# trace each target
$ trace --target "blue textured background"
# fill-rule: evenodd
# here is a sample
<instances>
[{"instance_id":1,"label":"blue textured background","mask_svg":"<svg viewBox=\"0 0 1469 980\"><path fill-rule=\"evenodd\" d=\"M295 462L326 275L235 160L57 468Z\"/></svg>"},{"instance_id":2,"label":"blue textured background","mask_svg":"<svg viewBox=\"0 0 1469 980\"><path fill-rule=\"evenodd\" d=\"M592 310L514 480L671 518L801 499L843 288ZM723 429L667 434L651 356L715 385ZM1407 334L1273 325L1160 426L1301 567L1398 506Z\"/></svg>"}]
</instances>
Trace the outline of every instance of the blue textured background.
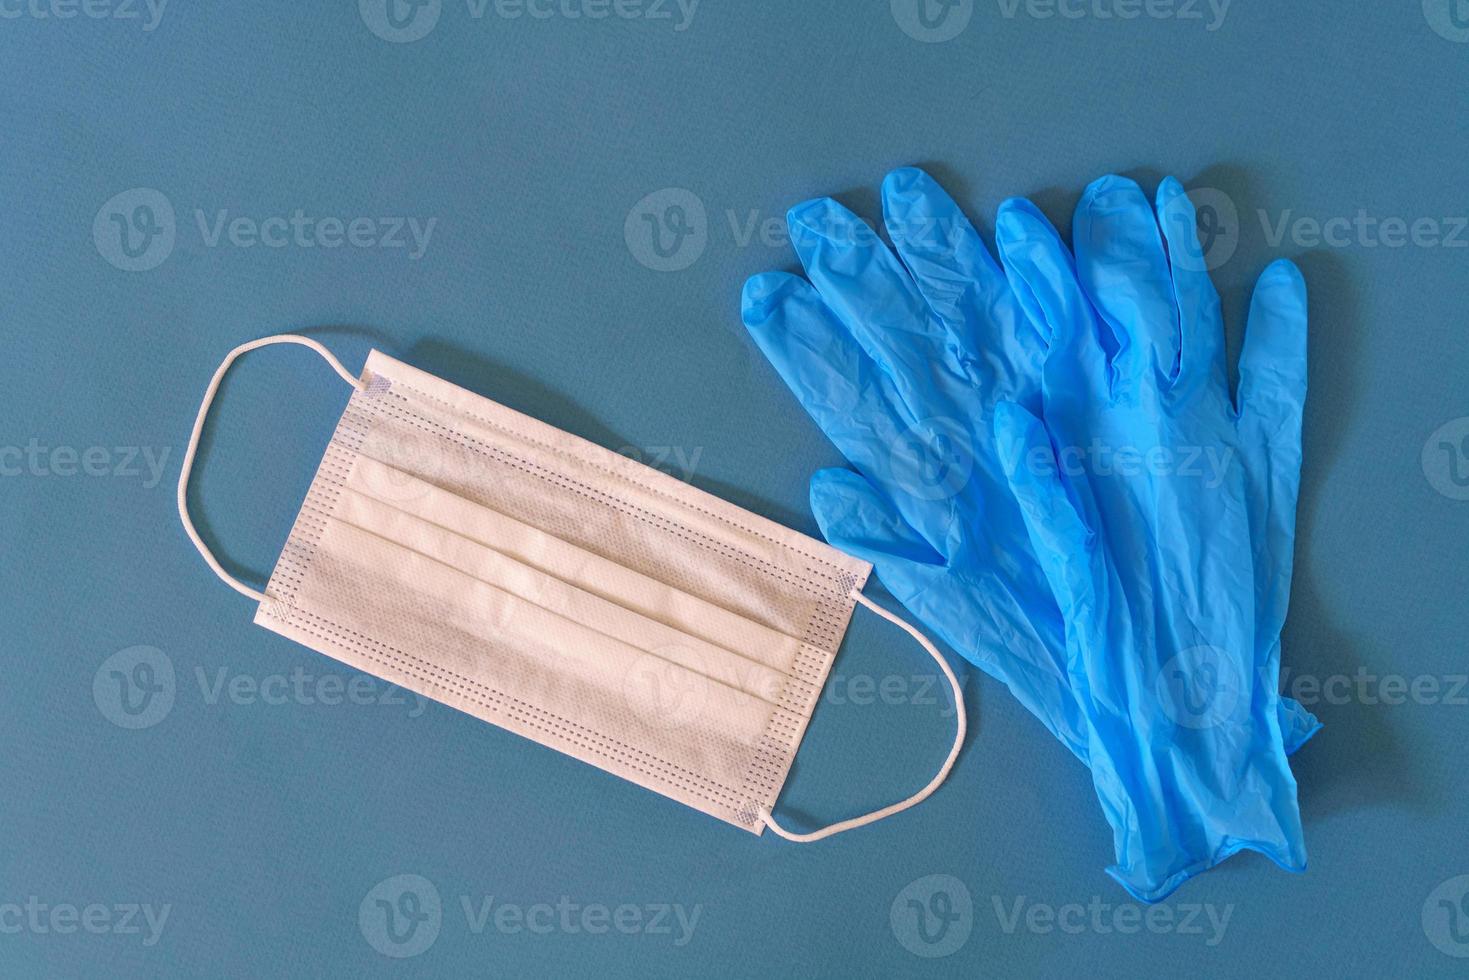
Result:
<instances>
[{"instance_id":1,"label":"blue textured background","mask_svg":"<svg viewBox=\"0 0 1469 980\"><path fill-rule=\"evenodd\" d=\"M0 2L0 251L7 267L0 296L0 581L5 677L0 732L0 972L7 976L150 975L858 976L1186 975L1456 975L1469 968L1469 878L1465 696L1469 513L1442 442L1469 429L1466 325L1469 2L1313 3L1153 4L1129 21L1126 0L1049 7L994 0L956 7L933 44L906 33L908 1L701 2L694 12L593 18L519 16L446 0L426 37L400 44L374 34L372 2L168 4L156 22L140 0L78 6ZM1238 211L1216 274L1237 349L1239 316L1255 273L1278 254L1299 260L1312 289L1311 382L1297 578L1285 638L1287 667L1337 691L1314 701L1328 729L1296 758L1312 866L1298 878L1247 854L1187 886L1167 903L1174 919L1133 930L1126 896L1102 873L1111 845L1084 771L994 684L965 668L974 732L949 784L921 809L816 846L758 839L435 704L322 704L313 693L256 699L296 670L350 684L339 666L249 624L252 606L209 575L177 526L172 487L199 393L230 346L273 331L311 329L355 370L371 345L811 533L805 480L837 458L742 332L737 297L746 275L794 263L786 243L758 229L801 198L830 192L870 216L887 169L928 165L985 227L1003 196L1029 194L1063 227L1084 182L1109 170L1218 190ZM195 485L202 526L238 573L259 583L269 571L346 395L310 353L283 347L251 356L227 383ZM835 819L899 797L926 779L946 749L950 723L931 668L900 634L859 614L781 804L802 818ZM259 220L303 215L435 220L427 248L210 245L218 214ZM380 955L357 913L377 884L402 873L431 881L444 906L433 945L407 960ZM112 673L139 646L174 671L171 706L147 728L119 727ZM690 191L707 216L664 273L640 237L640 199L669 187ZM176 214L174 243L151 270L126 272L111 217L160 194ZM1318 243L1305 225L1272 242L1280 220L1354 218L1419 220L1418 240L1395 246L1366 230ZM581 909L643 909L625 931L587 932ZM128 931L127 904L169 911L161 930ZM161 476L128 471L129 446L164 459ZM699 916L690 931L648 920L657 905ZM92 933L51 910L96 903ZM495 924L502 903L550 929ZM1401 704L1388 675L1421 684ZM93 476L67 465L89 451Z\"/></svg>"}]
</instances>

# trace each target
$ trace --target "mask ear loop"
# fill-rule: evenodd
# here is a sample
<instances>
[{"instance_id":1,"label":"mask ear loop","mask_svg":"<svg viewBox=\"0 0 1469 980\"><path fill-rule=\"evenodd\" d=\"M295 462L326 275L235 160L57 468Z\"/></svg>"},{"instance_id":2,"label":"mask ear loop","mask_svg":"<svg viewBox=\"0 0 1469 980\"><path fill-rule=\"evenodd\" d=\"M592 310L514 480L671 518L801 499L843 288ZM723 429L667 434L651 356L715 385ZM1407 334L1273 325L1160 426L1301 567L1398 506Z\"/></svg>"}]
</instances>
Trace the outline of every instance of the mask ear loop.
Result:
<instances>
[{"instance_id":1,"label":"mask ear loop","mask_svg":"<svg viewBox=\"0 0 1469 980\"><path fill-rule=\"evenodd\" d=\"M258 602L265 603L266 596L235 578L224 569L203 541L193 523L187 508L187 487L202 432L210 407L225 374L238 357L257 348L278 344L296 344L310 348L323 357L338 375L356 390L364 390L365 383L351 375L330 351L313 339L298 335L285 334L266 337L240 345L228 354L215 372L203 397L182 464L177 491L177 505L183 528L210 568L222 581L236 591Z\"/></svg>"},{"instance_id":2,"label":"mask ear loop","mask_svg":"<svg viewBox=\"0 0 1469 980\"><path fill-rule=\"evenodd\" d=\"M852 596L856 601L881 617L900 627L917 641L937 663L950 684L953 694L957 724L954 743L939 771L925 787L906 799L865 815L839 822L809 833L794 833L786 830L774 818L770 809L763 806L758 812L763 823L781 837L794 842L805 843L817 841L846 831L870 824L912 807L925 800L945 782L959 754L967 729L966 714L961 687L951 668L933 644L911 624L870 600L859 591L854 590Z\"/></svg>"}]
</instances>

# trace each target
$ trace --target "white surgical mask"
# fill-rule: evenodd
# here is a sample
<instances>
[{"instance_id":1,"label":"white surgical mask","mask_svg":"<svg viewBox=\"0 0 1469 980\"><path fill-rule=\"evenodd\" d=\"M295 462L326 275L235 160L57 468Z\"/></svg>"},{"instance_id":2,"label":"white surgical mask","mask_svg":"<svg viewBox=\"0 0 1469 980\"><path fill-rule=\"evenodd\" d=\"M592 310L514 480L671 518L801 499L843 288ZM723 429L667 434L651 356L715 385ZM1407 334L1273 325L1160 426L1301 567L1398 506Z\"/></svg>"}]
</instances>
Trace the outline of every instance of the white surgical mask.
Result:
<instances>
[{"instance_id":1,"label":"white surgical mask","mask_svg":"<svg viewBox=\"0 0 1469 980\"><path fill-rule=\"evenodd\" d=\"M177 505L185 530L217 576L259 604L254 622L350 666L553 748L758 835L766 825L791 840L814 840L888 816L923 800L944 781L958 753L967 724L959 684L945 661L922 634L861 595L870 564L596 445L373 351L359 380L310 338L283 334L244 344L225 357L204 395L180 474ZM264 593L238 581L221 568L194 528L185 504L189 475L211 401L232 361L249 350L281 342L314 349L354 389ZM953 689L958 733L942 769L925 788L901 803L806 834L789 833L770 816L857 602L904 628L934 657Z\"/></svg>"}]
</instances>

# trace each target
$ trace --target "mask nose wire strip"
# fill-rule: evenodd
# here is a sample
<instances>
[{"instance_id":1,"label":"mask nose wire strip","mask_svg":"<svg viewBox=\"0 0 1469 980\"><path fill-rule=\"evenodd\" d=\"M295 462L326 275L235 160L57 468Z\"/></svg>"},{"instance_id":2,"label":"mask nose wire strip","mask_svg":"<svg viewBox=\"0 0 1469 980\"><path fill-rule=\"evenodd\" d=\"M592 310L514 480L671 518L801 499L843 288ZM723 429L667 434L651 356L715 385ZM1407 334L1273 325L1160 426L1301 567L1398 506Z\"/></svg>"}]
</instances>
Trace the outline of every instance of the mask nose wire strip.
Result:
<instances>
[{"instance_id":1,"label":"mask nose wire strip","mask_svg":"<svg viewBox=\"0 0 1469 980\"><path fill-rule=\"evenodd\" d=\"M760 819L781 838L800 843L813 842L878 821L914 806L926 799L943 784L950 772L960 751L966 733L967 723L962 691L958 681L950 666L931 642L911 624L870 600L858 590L851 593L858 603L907 632L925 649L939 666L951 686L955 705L956 731L953 746L939 771L927 785L911 797L865 815L839 822L809 833L794 833L786 830L774 818L769 808L762 807L759 812Z\"/></svg>"},{"instance_id":2,"label":"mask nose wire strip","mask_svg":"<svg viewBox=\"0 0 1469 980\"><path fill-rule=\"evenodd\" d=\"M313 339L298 335L284 334L270 336L240 345L228 354L215 372L203 397L182 464L177 491L177 505L183 528L208 565L223 582L241 594L263 603L266 595L240 582L224 569L200 537L187 510L187 490L193 464L209 409L225 374L238 357L257 348L278 344L296 344L310 348L323 357L338 375L355 389L362 390L366 384L350 374L330 351Z\"/></svg>"}]
</instances>

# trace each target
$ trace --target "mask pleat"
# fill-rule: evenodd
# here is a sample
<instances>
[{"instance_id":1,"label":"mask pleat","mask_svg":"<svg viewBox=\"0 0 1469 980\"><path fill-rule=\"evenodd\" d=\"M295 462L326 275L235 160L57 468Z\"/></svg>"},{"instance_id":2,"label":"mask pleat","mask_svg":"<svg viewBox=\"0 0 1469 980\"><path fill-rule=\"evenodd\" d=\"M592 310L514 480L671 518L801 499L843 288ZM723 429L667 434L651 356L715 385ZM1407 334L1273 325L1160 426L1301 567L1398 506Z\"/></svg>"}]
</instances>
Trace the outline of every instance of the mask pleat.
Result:
<instances>
[{"instance_id":1,"label":"mask pleat","mask_svg":"<svg viewBox=\"0 0 1469 980\"><path fill-rule=\"evenodd\" d=\"M361 456L348 479L348 489L357 496L454 532L514 561L623 608L653 623L722 650L752 667L787 673L798 652L799 639L743 618L667 584L628 569L524 523L432 485L376 460Z\"/></svg>"},{"instance_id":2,"label":"mask pleat","mask_svg":"<svg viewBox=\"0 0 1469 980\"><path fill-rule=\"evenodd\" d=\"M732 615L791 636L802 636L821 604L840 600L851 583L825 564L725 524L692 507L679 506L643 482L615 479L588 464L458 417L448 418L423 399L401 397L398 387L384 395L376 423L360 452L461 498L492 509L632 571L662 581ZM638 466L625 458L609 453L614 462ZM647 477L680 482L649 470ZM675 490L692 492L681 483Z\"/></svg>"},{"instance_id":3,"label":"mask pleat","mask_svg":"<svg viewBox=\"0 0 1469 980\"><path fill-rule=\"evenodd\" d=\"M519 602L533 604L559 621L559 629L584 629L677 665L774 705L788 677L744 656L639 614L633 609L577 587L464 536L350 490L344 496L331 520L376 536L467 575Z\"/></svg>"},{"instance_id":4,"label":"mask pleat","mask_svg":"<svg viewBox=\"0 0 1469 980\"><path fill-rule=\"evenodd\" d=\"M445 692L501 704L501 710L547 725L572 720L610 740L610 745L657 745L652 756L671 765L735 780L767 724L775 706L658 655L632 647L522 600L413 550L343 523L333 523L324 530L320 572L299 598L301 606L330 621L350 616L359 624L370 607L368 637L390 649L402 669ZM567 720L541 709L541 705L577 704L579 717ZM698 719L693 729L709 737L688 741L679 732Z\"/></svg>"}]
</instances>

